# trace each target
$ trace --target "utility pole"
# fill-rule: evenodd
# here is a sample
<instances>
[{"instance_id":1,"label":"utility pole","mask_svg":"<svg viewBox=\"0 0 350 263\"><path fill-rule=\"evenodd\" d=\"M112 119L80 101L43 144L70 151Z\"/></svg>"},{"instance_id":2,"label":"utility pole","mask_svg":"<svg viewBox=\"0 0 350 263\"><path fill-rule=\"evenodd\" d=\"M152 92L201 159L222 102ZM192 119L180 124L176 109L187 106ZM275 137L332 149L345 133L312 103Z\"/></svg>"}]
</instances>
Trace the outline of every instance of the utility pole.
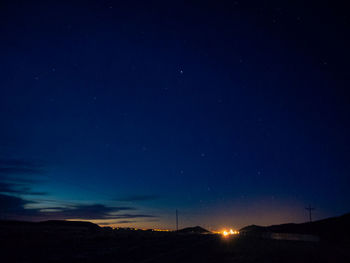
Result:
<instances>
[{"instance_id":1,"label":"utility pole","mask_svg":"<svg viewBox=\"0 0 350 263\"><path fill-rule=\"evenodd\" d=\"M176 231L178 231L178 211L176 208Z\"/></svg>"},{"instance_id":2,"label":"utility pole","mask_svg":"<svg viewBox=\"0 0 350 263\"><path fill-rule=\"evenodd\" d=\"M316 209L310 206L312 205L310 205L304 209L308 210L309 214L309 222L312 222L312 211Z\"/></svg>"}]
</instances>

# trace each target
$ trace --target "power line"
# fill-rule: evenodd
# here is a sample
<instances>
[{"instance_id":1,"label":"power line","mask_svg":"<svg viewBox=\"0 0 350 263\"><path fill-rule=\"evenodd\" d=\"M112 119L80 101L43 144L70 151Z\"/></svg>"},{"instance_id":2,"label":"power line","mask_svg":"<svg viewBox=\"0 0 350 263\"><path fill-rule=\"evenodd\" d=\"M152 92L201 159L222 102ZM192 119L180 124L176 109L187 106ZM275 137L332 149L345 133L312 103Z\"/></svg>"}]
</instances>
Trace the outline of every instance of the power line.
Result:
<instances>
[{"instance_id":1,"label":"power line","mask_svg":"<svg viewBox=\"0 0 350 263\"><path fill-rule=\"evenodd\" d=\"M176 231L178 231L178 211L176 208Z\"/></svg>"},{"instance_id":2,"label":"power line","mask_svg":"<svg viewBox=\"0 0 350 263\"><path fill-rule=\"evenodd\" d=\"M304 209L308 210L309 214L309 222L312 222L312 211L316 209L310 206L312 205L310 205Z\"/></svg>"}]
</instances>

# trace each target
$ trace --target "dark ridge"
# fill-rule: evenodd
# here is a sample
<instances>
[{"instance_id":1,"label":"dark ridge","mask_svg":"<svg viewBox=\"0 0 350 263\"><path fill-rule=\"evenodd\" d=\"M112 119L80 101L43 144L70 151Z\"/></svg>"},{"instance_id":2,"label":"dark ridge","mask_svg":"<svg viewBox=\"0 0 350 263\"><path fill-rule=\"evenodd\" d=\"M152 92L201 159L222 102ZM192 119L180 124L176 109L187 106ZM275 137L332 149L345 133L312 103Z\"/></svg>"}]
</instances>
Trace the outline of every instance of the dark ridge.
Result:
<instances>
[{"instance_id":1,"label":"dark ridge","mask_svg":"<svg viewBox=\"0 0 350 263\"><path fill-rule=\"evenodd\" d=\"M241 230L240 228L240 232L261 232L266 231L266 227L255 225L250 225L245 227L244 226Z\"/></svg>"},{"instance_id":2,"label":"dark ridge","mask_svg":"<svg viewBox=\"0 0 350 263\"><path fill-rule=\"evenodd\" d=\"M190 227L182 229L177 231L179 233L185 233L202 234L209 233L211 232L199 226L194 226L196 227Z\"/></svg>"},{"instance_id":3,"label":"dark ridge","mask_svg":"<svg viewBox=\"0 0 350 263\"><path fill-rule=\"evenodd\" d=\"M350 241L350 213L337 217L333 217L317 221L298 224L291 223L287 224L275 225L265 227L261 226L252 225L245 227L240 230L241 233L250 234L266 232L283 233L308 234L320 236L323 240L342 241Z\"/></svg>"}]
</instances>

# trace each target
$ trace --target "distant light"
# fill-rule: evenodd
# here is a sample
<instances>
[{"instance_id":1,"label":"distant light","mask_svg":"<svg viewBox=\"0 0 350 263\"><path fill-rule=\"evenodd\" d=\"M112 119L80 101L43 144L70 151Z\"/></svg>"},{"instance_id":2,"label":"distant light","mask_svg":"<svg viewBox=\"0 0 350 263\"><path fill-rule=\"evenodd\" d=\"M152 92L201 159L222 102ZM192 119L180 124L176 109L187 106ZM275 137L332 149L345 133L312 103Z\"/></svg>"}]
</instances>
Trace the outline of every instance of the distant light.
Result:
<instances>
[{"instance_id":1,"label":"distant light","mask_svg":"<svg viewBox=\"0 0 350 263\"><path fill-rule=\"evenodd\" d=\"M164 232L169 232L172 230L164 229L152 229L153 231Z\"/></svg>"},{"instance_id":2,"label":"distant light","mask_svg":"<svg viewBox=\"0 0 350 263\"><path fill-rule=\"evenodd\" d=\"M228 231L224 230L220 233L225 237L227 237L233 235L238 235L239 233L239 231L231 229Z\"/></svg>"}]
</instances>

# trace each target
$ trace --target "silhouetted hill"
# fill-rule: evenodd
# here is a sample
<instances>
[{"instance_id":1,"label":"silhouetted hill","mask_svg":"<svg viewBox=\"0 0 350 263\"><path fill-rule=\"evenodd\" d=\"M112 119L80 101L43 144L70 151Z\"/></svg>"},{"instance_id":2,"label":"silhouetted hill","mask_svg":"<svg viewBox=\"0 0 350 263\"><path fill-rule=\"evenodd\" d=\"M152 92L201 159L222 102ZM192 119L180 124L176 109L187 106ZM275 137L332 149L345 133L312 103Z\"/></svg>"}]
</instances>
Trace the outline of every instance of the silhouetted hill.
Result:
<instances>
[{"instance_id":1,"label":"silhouetted hill","mask_svg":"<svg viewBox=\"0 0 350 263\"><path fill-rule=\"evenodd\" d=\"M77 221L73 221L55 220L51 220L47 221L39 222L38 224L49 226L68 227L78 227L83 228L94 229L96 230L101 228L99 226L95 224L90 222Z\"/></svg>"},{"instance_id":2,"label":"silhouetted hill","mask_svg":"<svg viewBox=\"0 0 350 263\"><path fill-rule=\"evenodd\" d=\"M267 227L252 225L245 227L240 230L241 233L260 233L265 232L282 233L286 233L307 234L316 235L320 237L324 240L343 241L350 241L350 213L341 216L329 218L312 222L297 224L292 223L286 224L267 226Z\"/></svg>"},{"instance_id":3,"label":"silhouetted hill","mask_svg":"<svg viewBox=\"0 0 350 263\"><path fill-rule=\"evenodd\" d=\"M266 231L266 227L255 225L250 225L245 227L241 229L240 228L240 232L262 232Z\"/></svg>"},{"instance_id":4,"label":"silhouetted hill","mask_svg":"<svg viewBox=\"0 0 350 263\"><path fill-rule=\"evenodd\" d=\"M195 226L197 227L190 227L179 230L177 231L180 233L191 233L202 234L209 233L211 232L199 226Z\"/></svg>"}]
</instances>

